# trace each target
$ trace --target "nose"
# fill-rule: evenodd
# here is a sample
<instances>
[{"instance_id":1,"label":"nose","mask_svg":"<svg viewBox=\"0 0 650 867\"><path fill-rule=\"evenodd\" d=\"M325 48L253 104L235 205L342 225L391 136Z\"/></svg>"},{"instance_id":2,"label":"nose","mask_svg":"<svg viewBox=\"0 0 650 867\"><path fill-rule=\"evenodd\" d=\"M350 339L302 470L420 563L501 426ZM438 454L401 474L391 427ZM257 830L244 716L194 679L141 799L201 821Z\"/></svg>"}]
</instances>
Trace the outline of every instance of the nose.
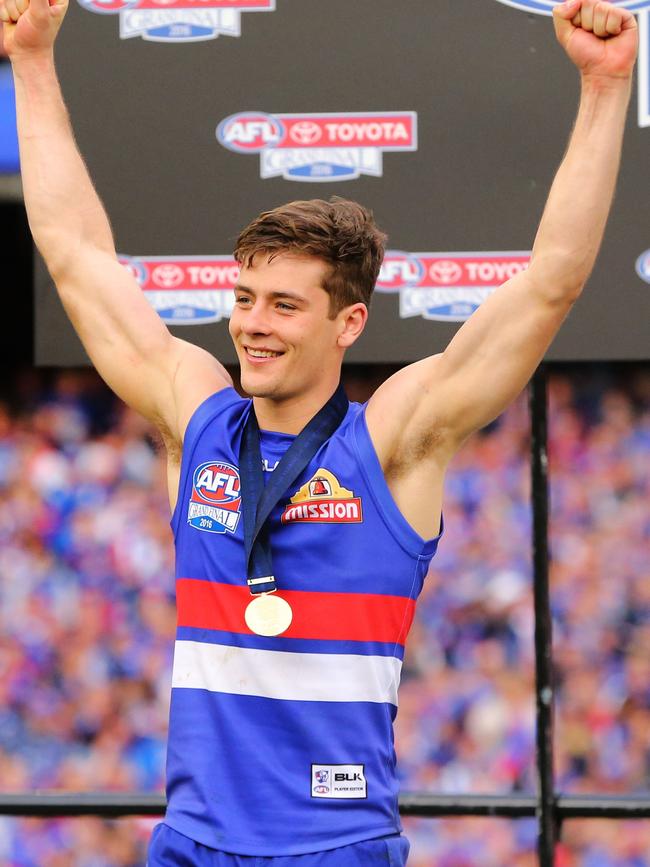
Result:
<instances>
[{"instance_id":1,"label":"nose","mask_svg":"<svg viewBox=\"0 0 650 867\"><path fill-rule=\"evenodd\" d=\"M247 309L241 319L241 327L243 332L250 335L258 334L262 334L266 335L270 333L270 327L268 313L259 298L252 306Z\"/></svg>"}]
</instances>

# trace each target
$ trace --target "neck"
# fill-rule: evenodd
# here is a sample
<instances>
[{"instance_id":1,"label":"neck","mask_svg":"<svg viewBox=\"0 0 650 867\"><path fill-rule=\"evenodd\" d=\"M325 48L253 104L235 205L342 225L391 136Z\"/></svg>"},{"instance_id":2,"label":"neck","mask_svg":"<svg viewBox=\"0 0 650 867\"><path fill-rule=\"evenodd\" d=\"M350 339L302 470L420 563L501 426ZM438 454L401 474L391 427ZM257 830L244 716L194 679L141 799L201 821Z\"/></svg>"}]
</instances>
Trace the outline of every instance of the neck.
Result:
<instances>
[{"instance_id":1,"label":"neck","mask_svg":"<svg viewBox=\"0 0 650 867\"><path fill-rule=\"evenodd\" d=\"M269 430L281 433L299 434L306 425L327 402L334 393L338 385L340 370L336 376L315 388L305 395L298 395L278 400L272 398L254 397L253 402L259 427L264 430Z\"/></svg>"}]
</instances>

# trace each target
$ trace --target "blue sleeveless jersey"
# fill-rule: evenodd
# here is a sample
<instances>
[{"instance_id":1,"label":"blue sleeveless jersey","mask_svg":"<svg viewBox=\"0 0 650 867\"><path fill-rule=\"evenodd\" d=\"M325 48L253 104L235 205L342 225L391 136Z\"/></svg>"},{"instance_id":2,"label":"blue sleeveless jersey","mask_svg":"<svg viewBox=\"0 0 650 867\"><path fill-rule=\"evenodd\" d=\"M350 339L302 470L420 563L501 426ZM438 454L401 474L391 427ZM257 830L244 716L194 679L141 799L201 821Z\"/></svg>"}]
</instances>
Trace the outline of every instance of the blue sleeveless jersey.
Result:
<instances>
[{"instance_id":1,"label":"blue sleeveless jersey","mask_svg":"<svg viewBox=\"0 0 650 867\"><path fill-rule=\"evenodd\" d=\"M280 502L270 517L270 534L278 591L291 605L294 619L285 634L272 638L255 635L246 626L244 614L251 597L246 581L238 458L241 436L251 405L229 387L208 398L192 416L185 437L178 502L172 520L176 546L177 636L174 658L168 751L167 824L184 835L215 849L250 856L296 855L339 847L354 842L399 832L393 727L404 646L428 566L438 541L424 541L408 524L391 497L367 429L362 405L351 404L343 422ZM294 438L290 435L262 432L261 445L265 470L272 471Z\"/></svg>"}]
</instances>

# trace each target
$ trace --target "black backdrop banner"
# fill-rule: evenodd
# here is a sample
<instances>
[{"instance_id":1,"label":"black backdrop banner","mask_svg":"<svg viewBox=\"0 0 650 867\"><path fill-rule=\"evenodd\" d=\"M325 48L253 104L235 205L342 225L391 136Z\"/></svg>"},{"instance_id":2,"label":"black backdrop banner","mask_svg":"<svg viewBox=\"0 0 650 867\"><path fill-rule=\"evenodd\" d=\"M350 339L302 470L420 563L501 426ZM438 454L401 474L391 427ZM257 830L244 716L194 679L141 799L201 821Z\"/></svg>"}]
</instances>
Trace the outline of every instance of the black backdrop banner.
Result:
<instances>
[{"instance_id":1,"label":"black backdrop banner","mask_svg":"<svg viewBox=\"0 0 650 867\"><path fill-rule=\"evenodd\" d=\"M290 200L341 195L371 207L390 240L366 332L347 357L355 362L407 362L444 349L460 324L493 289L526 266L551 179L565 149L578 99L578 75L555 41L549 16L552 0L353 0L81 0L72 4L57 47L57 65L79 145L113 225L121 260L174 333L203 346L227 363L236 360L226 328L238 269L230 253L239 230L262 210ZM636 99L631 106L618 191L600 258L587 288L547 355L551 360L648 359L650 344L650 198L646 179L650 146L650 0L619 0L637 14L642 37ZM79 365L88 361L63 312L44 266L36 268L36 362L45 365Z\"/></svg>"}]
</instances>

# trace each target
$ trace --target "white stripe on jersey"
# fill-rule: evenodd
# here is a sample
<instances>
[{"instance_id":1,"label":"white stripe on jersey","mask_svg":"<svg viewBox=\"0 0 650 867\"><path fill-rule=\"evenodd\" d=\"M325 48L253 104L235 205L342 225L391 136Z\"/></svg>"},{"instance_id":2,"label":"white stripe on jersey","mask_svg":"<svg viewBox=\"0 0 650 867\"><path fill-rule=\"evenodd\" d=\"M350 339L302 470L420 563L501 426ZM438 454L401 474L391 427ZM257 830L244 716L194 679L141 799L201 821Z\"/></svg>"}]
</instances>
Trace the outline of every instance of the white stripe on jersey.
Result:
<instances>
[{"instance_id":1,"label":"white stripe on jersey","mask_svg":"<svg viewBox=\"0 0 650 867\"><path fill-rule=\"evenodd\" d=\"M191 641L177 640L175 646L172 687L202 689L209 691L295 701L397 703L397 695L402 663L398 658L344 654L300 653L243 648Z\"/></svg>"}]
</instances>

